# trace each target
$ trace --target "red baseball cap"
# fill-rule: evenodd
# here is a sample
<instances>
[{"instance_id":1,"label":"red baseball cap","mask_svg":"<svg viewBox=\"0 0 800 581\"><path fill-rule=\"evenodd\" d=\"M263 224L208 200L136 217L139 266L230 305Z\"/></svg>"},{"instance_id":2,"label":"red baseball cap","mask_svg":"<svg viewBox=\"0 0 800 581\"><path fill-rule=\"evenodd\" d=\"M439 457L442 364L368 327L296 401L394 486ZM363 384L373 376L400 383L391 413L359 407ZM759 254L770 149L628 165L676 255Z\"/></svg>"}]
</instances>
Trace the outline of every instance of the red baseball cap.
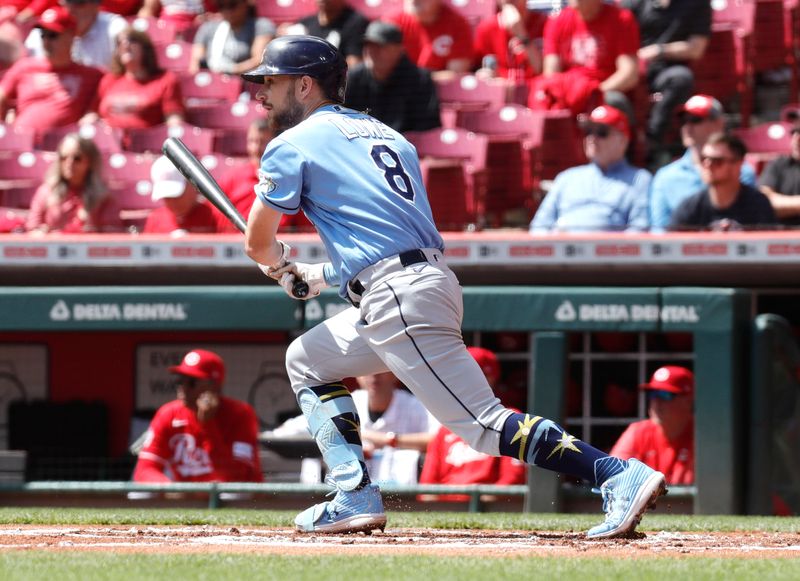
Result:
<instances>
[{"instance_id":1,"label":"red baseball cap","mask_svg":"<svg viewBox=\"0 0 800 581\"><path fill-rule=\"evenodd\" d=\"M630 126L628 118L626 114L617 108L607 105L601 105L592 110L588 116L582 114L579 118L579 122L582 127L593 125L605 125L617 130L630 138Z\"/></svg>"},{"instance_id":2,"label":"red baseball cap","mask_svg":"<svg viewBox=\"0 0 800 581\"><path fill-rule=\"evenodd\" d=\"M77 22L73 15L63 6L58 5L44 11L40 16L36 24L36 28L41 28L61 34L65 32L74 32L77 27Z\"/></svg>"},{"instance_id":3,"label":"red baseball cap","mask_svg":"<svg viewBox=\"0 0 800 581\"><path fill-rule=\"evenodd\" d=\"M495 379L495 380L500 378L500 364L496 355L490 350L480 347L468 347L467 349L470 354L480 366L484 374Z\"/></svg>"},{"instance_id":4,"label":"red baseball cap","mask_svg":"<svg viewBox=\"0 0 800 581\"><path fill-rule=\"evenodd\" d=\"M657 369L653 374L649 382L638 386L642 389L664 391L676 394L692 394L694 390L694 374L689 370L680 366L664 366Z\"/></svg>"},{"instance_id":5,"label":"red baseball cap","mask_svg":"<svg viewBox=\"0 0 800 581\"><path fill-rule=\"evenodd\" d=\"M184 375L203 380L213 380L219 387L223 384L225 373L225 368L224 363L220 356L210 351L200 349L196 349L189 352L185 355L180 365L170 367L169 372Z\"/></svg>"},{"instance_id":6,"label":"red baseball cap","mask_svg":"<svg viewBox=\"0 0 800 581\"><path fill-rule=\"evenodd\" d=\"M724 110L720 102L715 98L711 96L702 94L698 94L691 97L679 110L681 114L687 114L702 118L715 119L719 118L724 114Z\"/></svg>"}]
</instances>

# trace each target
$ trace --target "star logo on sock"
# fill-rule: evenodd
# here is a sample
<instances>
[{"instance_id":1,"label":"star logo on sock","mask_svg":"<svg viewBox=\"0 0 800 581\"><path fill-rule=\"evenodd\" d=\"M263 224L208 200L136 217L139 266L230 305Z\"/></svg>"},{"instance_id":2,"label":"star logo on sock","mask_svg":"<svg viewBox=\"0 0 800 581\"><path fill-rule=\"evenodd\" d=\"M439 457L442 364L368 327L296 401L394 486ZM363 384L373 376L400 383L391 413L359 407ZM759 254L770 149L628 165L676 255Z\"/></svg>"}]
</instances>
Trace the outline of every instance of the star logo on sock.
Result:
<instances>
[{"instance_id":1,"label":"star logo on sock","mask_svg":"<svg viewBox=\"0 0 800 581\"><path fill-rule=\"evenodd\" d=\"M562 431L561 436L558 441L558 443L547 457L546 460L548 460L559 451L559 458L560 460L567 449L578 453L582 453L580 449L572 443L578 439L564 431Z\"/></svg>"},{"instance_id":2,"label":"star logo on sock","mask_svg":"<svg viewBox=\"0 0 800 581\"><path fill-rule=\"evenodd\" d=\"M525 451L528 439L535 424L542 419L541 416L537 416L531 417L526 413L524 421L518 421L518 430L510 441L510 444L514 444L519 439L520 443L518 459L525 463Z\"/></svg>"}]
</instances>

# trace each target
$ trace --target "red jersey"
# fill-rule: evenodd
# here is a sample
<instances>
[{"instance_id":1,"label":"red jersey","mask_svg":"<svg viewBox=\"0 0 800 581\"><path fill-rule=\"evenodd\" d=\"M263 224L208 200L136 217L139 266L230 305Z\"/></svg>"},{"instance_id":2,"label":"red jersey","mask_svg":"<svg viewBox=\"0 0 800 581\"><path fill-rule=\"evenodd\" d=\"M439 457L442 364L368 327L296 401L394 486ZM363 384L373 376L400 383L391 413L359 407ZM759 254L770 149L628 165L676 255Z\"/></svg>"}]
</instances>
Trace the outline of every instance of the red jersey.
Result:
<instances>
[{"instance_id":1,"label":"red jersey","mask_svg":"<svg viewBox=\"0 0 800 581\"><path fill-rule=\"evenodd\" d=\"M666 437L661 426L652 420L648 419L631 424L620 437L612 449L610 455L626 460L632 458L639 459L650 467L663 473L669 484L688 485L694 483L694 433L693 426L686 430L682 436L673 441L669 441Z\"/></svg>"},{"instance_id":2,"label":"red jersey","mask_svg":"<svg viewBox=\"0 0 800 581\"><path fill-rule=\"evenodd\" d=\"M146 234L168 234L181 230L191 233L200 233L207 234L216 232L216 223L210 207L204 203L197 203L187 214L179 218L164 205L155 209L148 215L143 231Z\"/></svg>"},{"instance_id":3,"label":"red jersey","mask_svg":"<svg viewBox=\"0 0 800 581\"><path fill-rule=\"evenodd\" d=\"M151 423L133 475L133 480L139 482L209 482L259 482L263 480L260 465L257 440L258 426L256 415L252 407L244 402L221 396L218 410L210 420L200 423L195 413L178 400L167 403L157 411Z\"/></svg>"},{"instance_id":4,"label":"red jersey","mask_svg":"<svg viewBox=\"0 0 800 581\"><path fill-rule=\"evenodd\" d=\"M257 167L248 163L235 166L219 180L219 185L242 215L247 220L252 206L255 200L254 186L258 183ZM302 211L292 215L283 213L279 225L279 230L288 231L300 229L305 230L310 230L314 227ZM239 230L216 208L212 208L212 212L217 225L217 233L235 233Z\"/></svg>"},{"instance_id":5,"label":"red jersey","mask_svg":"<svg viewBox=\"0 0 800 581\"><path fill-rule=\"evenodd\" d=\"M480 21L476 29L475 36L475 48L476 66L480 66L483 58L487 55L494 55L497 60L497 76L517 80L518 77L529 78L537 76L529 62L526 48L520 44L517 49L512 41L512 34L500 24L499 13ZM538 42L542 39L547 18L545 14L535 11L528 11L525 22L528 38L533 42Z\"/></svg>"},{"instance_id":6,"label":"red jersey","mask_svg":"<svg viewBox=\"0 0 800 581\"><path fill-rule=\"evenodd\" d=\"M598 16L590 22L583 20L577 10L571 7L566 7L555 17L548 19L544 31L544 56L555 55L559 57L562 71L580 69L588 76L601 82L616 72L616 59L622 55L636 56L640 43L639 26L633 14L629 11L610 4L603 4Z\"/></svg>"},{"instance_id":7,"label":"red jersey","mask_svg":"<svg viewBox=\"0 0 800 581\"><path fill-rule=\"evenodd\" d=\"M442 426L428 445L424 463L419 480L419 484L496 484L500 485L525 483L526 467L524 463L509 457L494 457L474 450L462 439L447 428ZM469 495L438 495L436 500L447 501L468 501Z\"/></svg>"},{"instance_id":8,"label":"red jersey","mask_svg":"<svg viewBox=\"0 0 800 581\"><path fill-rule=\"evenodd\" d=\"M57 203L51 201L52 193L50 186L43 183L36 191L31 201L30 210L27 215L26 226L27 230L33 230L43 226L47 226L48 231L68 233L97 232L120 232L124 229L120 214L120 207L111 196L104 198L89 214L85 210L82 193L74 190L69 190L64 198Z\"/></svg>"},{"instance_id":9,"label":"red jersey","mask_svg":"<svg viewBox=\"0 0 800 581\"><path fill-rule=\"evenodd\" d=\"M103 73L98 69L74 63L56 69L47 58L30 57L19 60L7 70L0 83L0 88L8 99L16 100L16 125L33 129L46 129L76 123L89 109Z\"/></svg>"},{"instance_id":10,"label":"red jersey","mask_svg":"<svg viewBox=\"0 0 800 581\"><path fill-rule=\"evenodd\" d=\"M185 113L179 81L173 72L166 71L154 78L143 82L126 74L118 76L108 72L101 80L98 89L98 100L96 108L100 117L110 126L126 129L134 129L151 127L164 123L168 115Z\"/></svg>"},{"instance_id":11,"label":"red jersey","mask_svg":"<svg viewBox=\"0 0 800 581\"><path fill-rule=\"evenodd\" d=\"M468 21L447 4L443 4L437 20L429 26L422 25L415 15L401 12L389 17L389 21L396 23L403 33L403 43L410 60L419 66L434 71L447 69L448 61L454 59L467 59L471 61L473 57L472 30Z\"/></svg>"}]
</instances>

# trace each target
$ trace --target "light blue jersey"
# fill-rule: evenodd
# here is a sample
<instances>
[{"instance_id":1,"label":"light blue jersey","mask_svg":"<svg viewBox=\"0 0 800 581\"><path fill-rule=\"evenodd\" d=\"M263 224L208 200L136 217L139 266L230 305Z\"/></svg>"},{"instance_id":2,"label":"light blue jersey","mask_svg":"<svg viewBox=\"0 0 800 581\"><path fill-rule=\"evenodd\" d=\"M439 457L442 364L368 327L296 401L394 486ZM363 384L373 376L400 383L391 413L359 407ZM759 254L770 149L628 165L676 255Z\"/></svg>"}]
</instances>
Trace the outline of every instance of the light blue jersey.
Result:
<instances>
[{"instance_id":1,"label":"light blue jersey","mask_svg":"<svg viewBox=\"0 0 800 581\"><path fill-rule=\"evenodd\" d=\"M346 283L363 269L384 258L417 248L444 248L443 241L435 226L420 171L416 149L399 133L368 115L337 105L328 105L320 108L298 125L284 132L270 142L262 158L256 194L263 203L283 213L293 214L302 209L315 226L326 248L340 283L340 296L346 297Z\"/></svg>"}]
</instances>

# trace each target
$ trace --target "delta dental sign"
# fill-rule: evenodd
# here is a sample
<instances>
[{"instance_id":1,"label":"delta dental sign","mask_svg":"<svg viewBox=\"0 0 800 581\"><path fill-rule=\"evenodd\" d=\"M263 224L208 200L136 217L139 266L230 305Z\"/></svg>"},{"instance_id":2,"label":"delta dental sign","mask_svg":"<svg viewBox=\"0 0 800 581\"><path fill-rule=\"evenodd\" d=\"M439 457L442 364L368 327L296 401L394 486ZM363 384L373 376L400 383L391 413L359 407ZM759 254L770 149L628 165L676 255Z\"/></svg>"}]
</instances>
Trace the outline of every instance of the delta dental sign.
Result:
<instances>
[{"instance_id":1,"label":"delta dental sign","mask_svg":"<svg viewBox=\"0 0 800 581\"><path fill-rule=\"evenodd\" d=\"M700 323L699 308L693 305L667 305L661 306L654 304L580 304L576 307L570 300L564 300L555 311L555 320L561 323L580 322L601 322L610 323L633 322L653 323L657 322L670 323Z\"/></svg>"},{"instance_id":2,"label":"delta dental sign","mask_svg":"<svg viewBox=\"0 0 800 581\"><path fill-rule=\"evenodd\" d=\"M57 322L82 321L183 321L188 319L188 305L182 303L74 303L70 306L63 300L58 300L49 311L50 320Z\"/></svg>"}]
</instances>

